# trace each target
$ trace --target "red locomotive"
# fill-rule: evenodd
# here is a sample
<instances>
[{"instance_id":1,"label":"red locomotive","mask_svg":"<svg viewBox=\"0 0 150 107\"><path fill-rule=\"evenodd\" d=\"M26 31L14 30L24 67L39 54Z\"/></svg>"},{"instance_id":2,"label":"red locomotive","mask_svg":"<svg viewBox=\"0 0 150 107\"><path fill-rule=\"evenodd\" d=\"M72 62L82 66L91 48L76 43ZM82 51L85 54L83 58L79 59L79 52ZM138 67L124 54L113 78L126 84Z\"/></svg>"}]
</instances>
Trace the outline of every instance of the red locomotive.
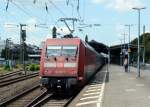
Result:
<instances>
[{"instance_id":1,"label":"red locomotive","mask_svg":"<svg viewBox=\"0 0 150 107\"><path fill-rule=\"evenodd\" d=\"M48 89L70 89L70 87L75 86L83 86L96 71L98 68L104 64L104 57L96 52L94 49L85 42L78 38L57 38L53 39L47 39L43 47L41 55L40 67L41 85L47 88Z\"/></svg>"}]
</instances>

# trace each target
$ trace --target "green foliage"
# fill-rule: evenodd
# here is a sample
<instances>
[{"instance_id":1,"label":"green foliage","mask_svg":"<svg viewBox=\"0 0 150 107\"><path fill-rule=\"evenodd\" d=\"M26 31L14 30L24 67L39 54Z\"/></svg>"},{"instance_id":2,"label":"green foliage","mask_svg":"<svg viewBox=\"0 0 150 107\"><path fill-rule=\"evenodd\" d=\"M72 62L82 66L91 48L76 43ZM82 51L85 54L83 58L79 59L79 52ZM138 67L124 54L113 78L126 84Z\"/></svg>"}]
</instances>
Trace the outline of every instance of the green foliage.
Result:
<instances>
[{"instance_id":1,"label":"green foliage","mask_svg":"<svg viewBox=\"0 0 150 107\"><path fill-rule=\"evenodd\" d=\"M9 66L10 65L5 65L4 68L4 70L6 70L10 71L11 70Z\"/></svg>"},{"instance_id":2,"label":"green foliage","mask_svg":"<svg viewBox=\"0 0 150 107\"><path fill-rule=\"evenodd\" d=\"M31 72L32 71L35 71L35 65L33 64L31 64L29 68Z\"/></svg>"},{"instance_id":3,"label":"green foliage","mask_svg":"<svg viewBox=\"0 0 150 107\"><path fill-rule=\"evenodd\" d=\"M38 67L40 66L36 64L32 64L30 65L29 66L29 70L32 71L38 71L40 67Z\"/></svg>"},{"instance_id":4,"label":"green foliage","mask_svg":"<svg viewBox=\"0 0 150 107\"><path fill-rule=\"evenodd\" d=\"M40 67L39 65L35 65L35 71L38 71Z\"/></svg>"},{"instance_id":5,"label":"green foliage","mask_svg":"<svg viewBox=\"0 0 150 107\"><path fill-rule=\"evenodd\" d=\"M146 34L142 34L140 37L140 44L142 44L145 48L145 60L146 62L150 61L150 33L144 33ZM137 45L137 39L138 38L134 39L131 43L135 45Z\"/></svg>"}]
</instances>

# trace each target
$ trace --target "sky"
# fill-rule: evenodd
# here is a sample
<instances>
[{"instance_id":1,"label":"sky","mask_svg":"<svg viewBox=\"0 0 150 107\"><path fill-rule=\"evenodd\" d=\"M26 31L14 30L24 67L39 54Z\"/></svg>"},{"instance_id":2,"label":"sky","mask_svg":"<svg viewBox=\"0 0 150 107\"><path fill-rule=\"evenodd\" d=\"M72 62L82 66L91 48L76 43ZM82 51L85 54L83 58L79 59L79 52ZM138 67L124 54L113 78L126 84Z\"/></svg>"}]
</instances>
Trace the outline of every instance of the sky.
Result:
<instances>
[{"instance_id":1,"label":"sky","mask_svg":"<svg viewBox=\"0 0 150 107\"><path fill-rule=\"evenodd\" d=\"M24 24L28 25L22 28L26 30L27 36L26 41L27 43L36 45L40 45L40 43L48 38L52 37L51 31L54 25L55 27L56 25L57 31L60 35L57 36L60 37L65 34L69 33L69 31L63 22L58 19L63 18L76 18L79 20L75 24L75 30L73 34L75 36L77 36L84 40L86 34L90 40L95 40L101 43L103 43L109 46L116 45L121 43L120 39L123 39L123 34L126 34L125 39L127 43L129 39L128 32L128 27L123 25L132 24L131 31L131 41L138 36L138 15L137 11L132 9L134 7L145 7L147 8L141 11L141 34L143 31L143 25L147 26L146 27L146 32L150 32L150 21L149 23L150 15L150 4L149 0L79 0L79 4L77 0L0 0L0 36L2 40L9 38L15 43L19 43L20 37L20 24ZM73 29L71 21L67 22L72 30ZM94 25L99 23L99 26Z\"/></svg>"}]
</instances>

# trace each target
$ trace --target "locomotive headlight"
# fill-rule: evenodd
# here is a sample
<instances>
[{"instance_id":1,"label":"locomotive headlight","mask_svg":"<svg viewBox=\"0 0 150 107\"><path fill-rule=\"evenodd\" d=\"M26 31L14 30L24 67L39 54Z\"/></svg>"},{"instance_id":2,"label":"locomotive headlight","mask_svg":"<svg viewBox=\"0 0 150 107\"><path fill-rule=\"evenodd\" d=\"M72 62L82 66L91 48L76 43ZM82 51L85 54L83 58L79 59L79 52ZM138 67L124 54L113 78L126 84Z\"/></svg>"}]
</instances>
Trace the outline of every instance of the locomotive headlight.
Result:
<instances>
[{"instance_id":1,"label":"locomotive headlight","mask_svg":"<svg viewBox=\"0 0 150 107\"><path fill-rule=\"evenodd\" d=\"M64 63L64 67L77 67L77 63Z\"/></svg>"},{"instance_id":2,"label":"locomotive headlight","mask_svg":"<svg viewBox=\"0 0 150 107\"><path fill-rule=\"evenodd\" d=\"M45 64L44 62L44 67L47 68L52 67L56 67L56 63L50 63L46 62Z\"/></svg>"}]
</instances>

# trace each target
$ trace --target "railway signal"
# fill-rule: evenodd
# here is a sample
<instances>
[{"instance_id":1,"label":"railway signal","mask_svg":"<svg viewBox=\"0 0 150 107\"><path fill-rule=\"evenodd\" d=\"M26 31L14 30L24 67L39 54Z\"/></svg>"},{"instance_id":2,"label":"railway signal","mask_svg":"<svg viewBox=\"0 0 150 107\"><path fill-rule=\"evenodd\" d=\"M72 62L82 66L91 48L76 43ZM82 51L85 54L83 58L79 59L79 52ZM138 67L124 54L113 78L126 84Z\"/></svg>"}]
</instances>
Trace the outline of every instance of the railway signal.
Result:
<instances>
[{"instance_id":1,"label":"railway signal","mask_svg":"<svg viewBox=\"0 0 150 107\"><path fill-rule=\"evenodd\" d=\"M21 45L20 52L20 60L23 65L23 69L26 76L25 63L25 48L26 34L26 30L23 30L23 26L28 26L25 24L20 24L20 47Z\"/></svg>"},{"instance_id":2,"label":"railway signal","mask_svg":"<svg viewBox=\"0 0 150 107\"><path fill-rule=\"evenodd\" d=\"M22 41L26 41L26 30L21 30L21 37Z\"/></svg>"}]
</instances>

